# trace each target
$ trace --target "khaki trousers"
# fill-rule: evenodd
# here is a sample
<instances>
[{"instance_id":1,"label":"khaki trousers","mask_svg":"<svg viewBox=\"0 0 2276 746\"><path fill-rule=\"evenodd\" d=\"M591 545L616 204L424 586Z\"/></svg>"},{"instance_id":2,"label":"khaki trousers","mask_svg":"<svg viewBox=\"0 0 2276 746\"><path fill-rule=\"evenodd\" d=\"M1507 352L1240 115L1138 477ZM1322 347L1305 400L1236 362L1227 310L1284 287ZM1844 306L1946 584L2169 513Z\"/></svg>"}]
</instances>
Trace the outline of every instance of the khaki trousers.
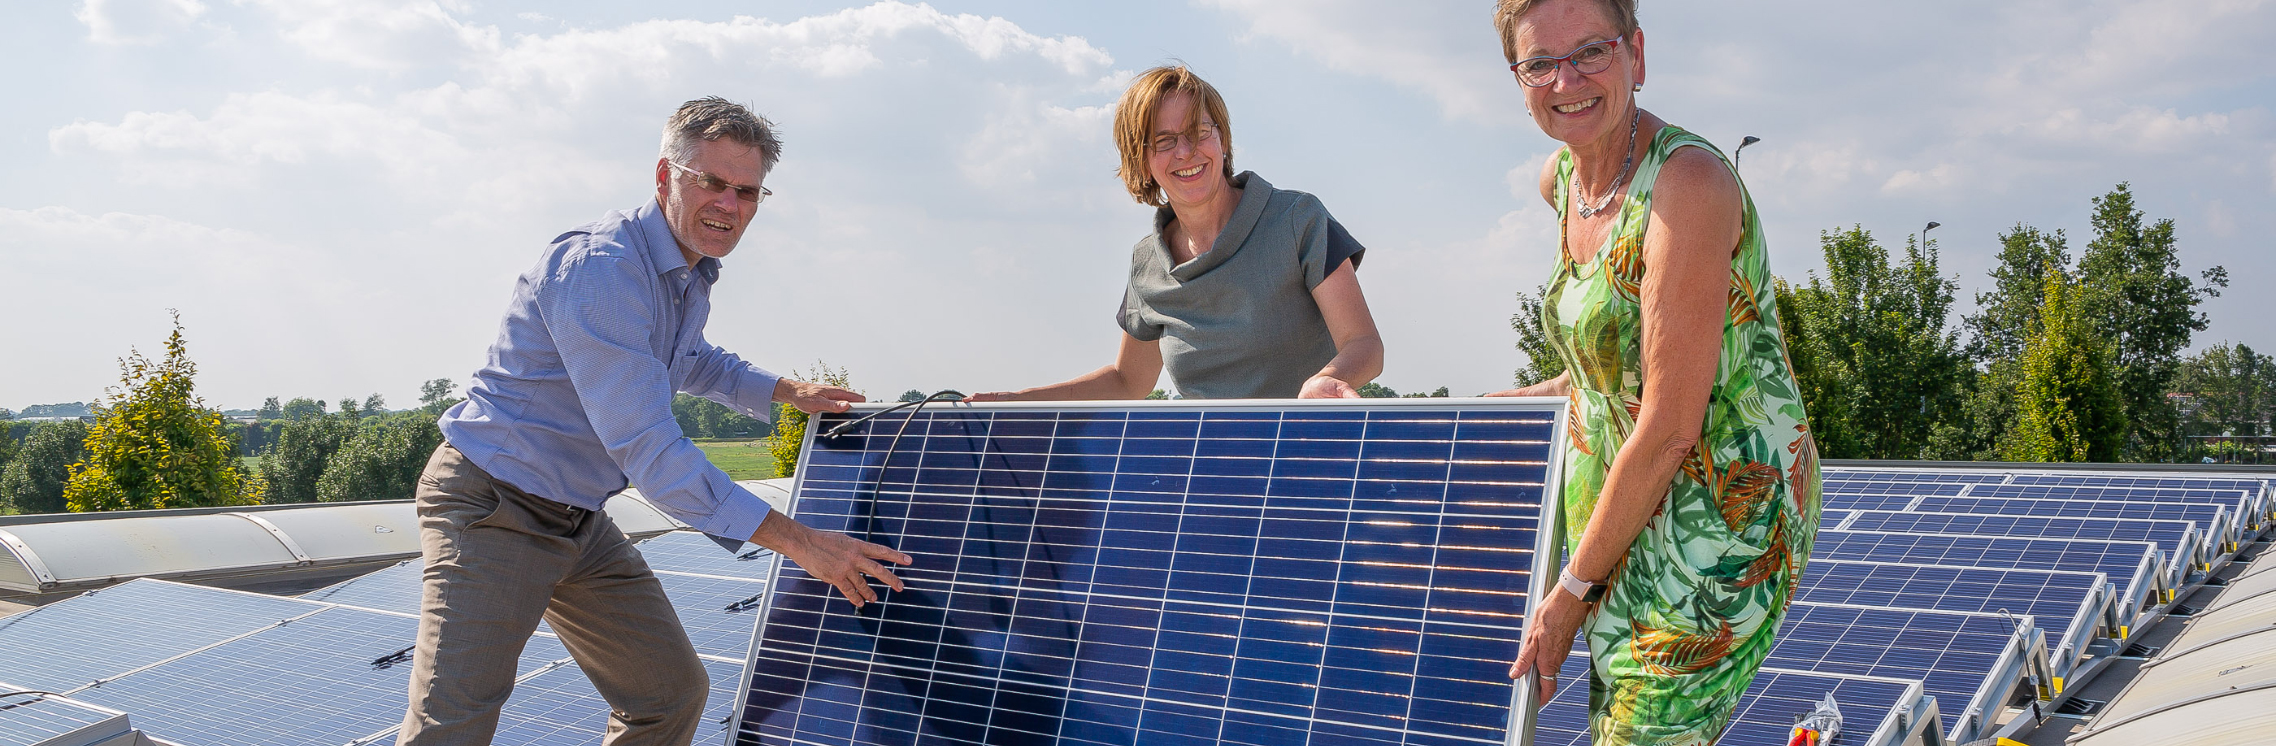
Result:
<instances>
[{"instance_id":1,"label":"khaki trousers","mask_svg":"<svg viewBox=\"0 0 2276 746\"><path fill-rule=\"evenodd\" d=\"M611 746L688 746L697 731L709 686L708 676L658 580L633 545L604 512L590 511L534 496L490 476L446 442L432 456L415 490L425 570L408 711L398 737L399 746L475 746L490 743L514 684L518 658L542 618L549 623L611 709L602 743Z\"/></svg>"}]
</instances>

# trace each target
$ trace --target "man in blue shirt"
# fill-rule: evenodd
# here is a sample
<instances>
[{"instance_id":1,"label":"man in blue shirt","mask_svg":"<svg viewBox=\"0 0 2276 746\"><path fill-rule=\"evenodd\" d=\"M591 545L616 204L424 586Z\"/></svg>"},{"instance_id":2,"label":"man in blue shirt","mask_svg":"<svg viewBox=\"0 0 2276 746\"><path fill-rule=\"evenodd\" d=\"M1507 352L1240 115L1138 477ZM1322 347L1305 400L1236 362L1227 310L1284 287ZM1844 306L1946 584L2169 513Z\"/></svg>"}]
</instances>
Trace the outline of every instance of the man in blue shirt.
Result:
<instances>
[{"instance_id":1,"label":"man in blue shirt","mask_svg":"<svg viewBox=\"0 0 2276 746\"><path fill-rule=\"evenodd\" d=\"M398 736L399 745L489 744L513 684L519 654L542 618L548 622L611 707L604 745L688 745L696 732L710 681L660 584L637 550L601 508L610 495L636 485L651 504L709 535L770 548L838 589L857 607L876 598L868 577L900 590L902 582L881 562L910 563L902 552L798 524L733 482L684 437L669 409L675 391L700 395L764 420L775 401L807 411L843 411L862 396L840 388L779 377L707 342L702 335L722 258L731 252L769 190L762 185L782 149L768 122L735 103L714 97L687 102L666 122L654 201L563 233L518 281L496 342L462 402L439 418L446 440L427 464L416 493L425 569L408 713Z\"/></svg>"}]
</instances>

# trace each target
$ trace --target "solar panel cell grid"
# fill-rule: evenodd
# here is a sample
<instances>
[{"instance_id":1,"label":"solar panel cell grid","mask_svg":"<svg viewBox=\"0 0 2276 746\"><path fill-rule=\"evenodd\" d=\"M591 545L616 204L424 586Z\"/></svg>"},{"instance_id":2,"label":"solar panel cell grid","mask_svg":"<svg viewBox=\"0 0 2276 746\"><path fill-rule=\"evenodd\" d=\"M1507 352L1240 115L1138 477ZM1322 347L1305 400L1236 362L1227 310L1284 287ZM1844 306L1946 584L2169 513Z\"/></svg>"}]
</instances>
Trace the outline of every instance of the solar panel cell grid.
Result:
<instances>
[{"instance_id":1,"label":"solar panel cell grid","mask_svg":"<svg viewBox=\"0 0 2276 746\"><path fill-rule=\"evenodd\" d=\"M1896 708L1909 709L1918 698L1917 683L1858 677L1843 677L1771 668L1761 670L1740 699L1731 722L1719 741L1726 744L1784 744L1791 734L1795 717L1811 710L1818 701L1831 694L1844 716L1846 731L1842 743L1862 743ZM1588 732L1588 655L1578 647L1559 672L1563 685L1553 700L1540 711L1533 743L1537 746L1585 746L1590 743Z\"/></svg>"},{"instance_id":2,"label":"solar panel cell grid","mask_svg":"<svg viewBox=\"0 0 2276 746\"><path fill-rule=\"evenodd\" d=\"M1823 491L1870 495L1892 494L1903 495L1958 495L1970 488L1968 483L1941 483L1898 481L1889 481L1874 479L1828 477L1821 482Z\"/></svg>"},{"instance_id":3,"label":"solar panel cell grid","mask_svg":"<svg viewBox=\"0 0 2276 746\"><path fill-rule=\"evenodd\" d=\"M1840 604L1977 613L2026 613L2040 621L2049 650L2058 650L2069 621L2088 611L2088 603L2107 581L2101 573L1899 564L1827 560L1815 560L1796 587L1795 602Z\"/></svg>"},{"instance_id":4,"label":"solar panel cell grid","mask_svg":"<svg viewBox=\"0 0 2276 746\"><path fill-rule=\"evenodd\" d=\"M2111 518L2142 520L2186 520L2225 536L2229 529L2229 507L2209 503L2158 503L2133 501L1971 496L1967 497L1923 497L1910 506L1910 510L1937 513L1967 513L2056 517Z\"/></svg>"},{"instance_id":5,"label":"solar panel cell grid","mask_svg":"<svg viewBox=\"0 0 2276 746\"><path fill-rule=\"evenodd\" d=\"M796 505L802 521L875 537L918 558L902 576L910 587L857 614L826 587L786 564L770 603L743 713L743 743L905 743L934 736L983 742L1055 737L1069 743L1199 738L1274 743L1500 741L1513 691L1504 674L1524 608L1554 412L1454 412L1406 408L1373 411L1131 412L957 411L919 416L883 471L882 496L868 492L899 421L881 419L862 435L812 441Z\"/></svg>"},{"instance_id":6,"label":"solar panel cell grid","mask_svg":"<svg viewBox=\"0 0 2276 746\"><path fill-rule=\"evenodd\" d=\"M741 578L763 581L772 565L771 553L750 544L745 544L740 553L730 553L702 534L692 531L673 531L642 541L636 545L650 566L656 570Z\"/></svg>"},{"instance_id":7,"label":"solar panel cell grid","mask_svg":"<svg viewBox=\"0 0 2276 746\"><path fill-rule=\"evenodd\" d=\"M73 694L74 698L131 713L137 727L180 746L279 746L350 742L401 720L405 707L410 667L407 662L381 666L376 661L408 646L416 626L416 619L336 606ZM532 645L523 655L520 671L536 670L559 646Z\"/></svg>"},{"instance_id":8,"label":"solar panel cell grid","mask_svg":"<svg viewBox=\"0 0 2276 746\"><path fill-rule=\"evenodd\" d=\"M410 560L302 595L301 599L407 614L417 614L420 610L424 567L420 560Z\"/></svg>"},{"instance_id":9,"label":"solar panel cell grid","mask_svg":"<svg viewBox=\"0 0 2276 746\"><path fill-rule=\"evenodd\" d=\"M128 727L123 715L94 708L65 698L22 694L0 694L0 746L32 746L51 743L89 744L125 733ZM15 688L12 684L0 687Z\"/></svg>"},{"instance_id":10,"label":"solar panel cell grid","mask_svg":"<svg viewBox=\"0 0 2276 746\"><path fill-rule=\"evenodd\" d=\"M1935 471L1931 470L1909 471L1878 470L1826 467L1822 469L1824 480L1945 483L1964 484L1998 484L2006 481L2009 476L2003 472L1976 470Z\"/></svg>"},{"instance_id":11,"label":"solar panel cell grid","mask_svg":"<svg viewBox=\"0 0 2276 746\"><path fill-rule=\"evenodd\" d=\"M0 618L0 679L34 689L63 692L252 632L282 620L318 611L322 606L294 600L152 580L138 580Z\"/></svg>"},{"instance_id":12,"label":"solar panel cell grid","mask_svg":"<svg viewBox=\"0 0 2276 746\"><path fill-rule=\"evenodd\" d=\"M2192 558L2196 552L2192 524L2185 521L2109 519L1883 511L1858 511L1841 525L1847 530L1941 533L1997 536L2031 536L2051 538L2152 542L2173 556Z\"/></svg>"},{"instance_id":13,"label":"solar panel cell grid","mask_svg":"<svg viewBox=\"0 0 2276 746\"><path fill-rule=\"evenodd\" d=\"M2123 584L2156 548L2148 542L2120 542L2019 537L1947 535L1908 533L1820 530L1812 547L1812 561L1830 559L2044 570L2098 571Z\"/></svg>"},{"instance_id":14,"label":"solar panel cell grid","mask_svg":"<svg viewBox=\"0 0 2276 746\"><path fill-rule=\"evenodd\" d=\"M2027 616L2012 620L1993 615L1796 603L1790 609L1765 665L1816 673L1858 675L1921 681L1925 692L1947 705L1944 731L1950 733L1963 704L1975 700L2002 654L2011 647L2018 622L2028 627L2032 622Z\"/></svg>"}]
</instances>

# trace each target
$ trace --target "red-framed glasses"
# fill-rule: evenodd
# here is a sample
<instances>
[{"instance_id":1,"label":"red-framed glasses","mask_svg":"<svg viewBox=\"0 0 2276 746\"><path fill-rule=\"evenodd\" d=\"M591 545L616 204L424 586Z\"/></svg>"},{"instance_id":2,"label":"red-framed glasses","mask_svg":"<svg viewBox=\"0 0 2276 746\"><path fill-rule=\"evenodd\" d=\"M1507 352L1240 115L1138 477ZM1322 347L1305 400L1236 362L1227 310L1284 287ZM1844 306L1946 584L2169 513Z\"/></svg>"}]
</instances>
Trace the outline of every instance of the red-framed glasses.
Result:
<instances>
[{"instance_id":1,"label":"red-framed glasses","mask_svg":"<svg viewBox=\"0 0 2276 746\"><path fill-rule=\"evenodd\" d=\"M1543 87L1554 81L1559 64L1569 63L1575 71L1584 76L1600 73L1608 69L1614 58L1614 53L1621 40L1617 37L1583 45L1562 56L1541 56L1529 58L1510 65L1510 70L1516 74L1521 83L1530 87Z\"/></svg>"}]
</instances>

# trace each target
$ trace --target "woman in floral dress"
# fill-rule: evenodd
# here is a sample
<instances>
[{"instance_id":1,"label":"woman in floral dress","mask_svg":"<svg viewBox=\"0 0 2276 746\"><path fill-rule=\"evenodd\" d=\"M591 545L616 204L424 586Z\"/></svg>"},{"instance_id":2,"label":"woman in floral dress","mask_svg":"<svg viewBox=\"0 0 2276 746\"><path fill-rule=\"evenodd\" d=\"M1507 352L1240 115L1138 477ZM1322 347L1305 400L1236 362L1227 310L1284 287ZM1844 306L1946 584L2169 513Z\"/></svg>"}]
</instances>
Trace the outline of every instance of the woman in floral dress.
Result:
<instances>
[{"instance_id":1,"label":"woman in floral dress","mask_svg":"<svg viewBox=\"0 0 2276 746\"><path fill-rule=\"evenodd\" d=\"M1500 394L1566 396L1570 412L1561 511L1569 555L1556 591L1539 600L1510 675L1538 674L1541 701L1548 701L1577 632L1587 635L1592 736L1595 744L1709 745L1720 735L1770 648L1814 538L1820 506L1816 452L1779 330L1768 260L1755 207L1725 157L1706 141L1639 109L1636 99L1645 78L1644 35L1636 25L1634 0L1500 0L1495 20L1531 117L1550 136L1567 144L1543 167L1539 193L1559 213L1561 240L1542 311L1544 325L1567 370L1552 381Z\"/></svg>"}]
</instances>

